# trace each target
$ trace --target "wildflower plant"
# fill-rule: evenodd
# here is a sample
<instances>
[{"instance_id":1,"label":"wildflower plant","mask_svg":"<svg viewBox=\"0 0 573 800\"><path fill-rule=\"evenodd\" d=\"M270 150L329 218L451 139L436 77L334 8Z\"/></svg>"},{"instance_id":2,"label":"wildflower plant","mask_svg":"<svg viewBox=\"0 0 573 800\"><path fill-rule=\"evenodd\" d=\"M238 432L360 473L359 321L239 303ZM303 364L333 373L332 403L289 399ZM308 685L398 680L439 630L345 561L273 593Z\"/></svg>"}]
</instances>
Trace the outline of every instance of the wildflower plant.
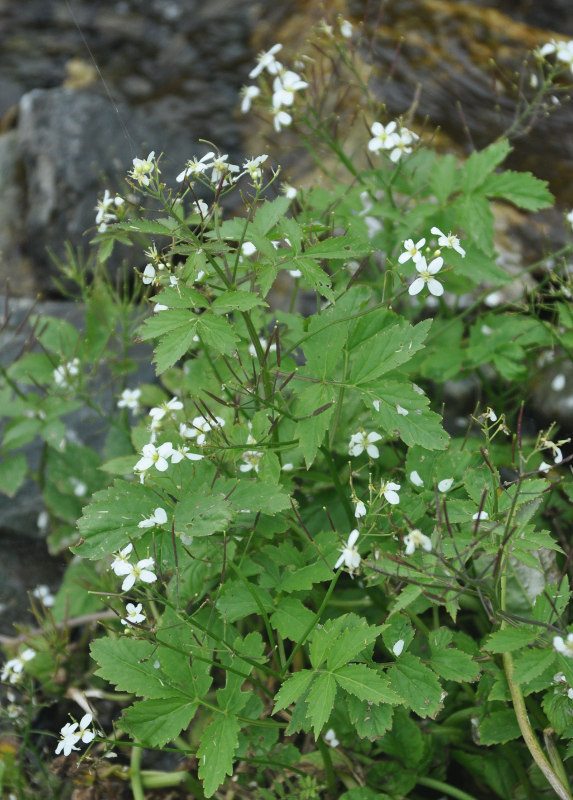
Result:
<instances>
[{"instance_id":1,"label":"wildflower plant","mask_svg":"<svg viewBox=\"0 0 573 800\"><path fill-rule=\"evenodd\" d=\"M266 152L235 165L213 145L190 153L173 185L164 183L159 153L136 159L125 173L130 202L117 203L107 191L97 207L94 232L95 274L90 281L72 259L65 268L86 300L85 333L55 318L35 320L38 352L28 352L3 370L0 389L5 414L0 489L13 496L28 474L38 480L49 515L51 549L72 554L63 583L39 628L10 650L1 679L24 693L37 681L54 702L64 703L65 688L52 678L63 668L74 684L72 693L118 699L116 722L96 734L90 713L54 732L54 751L67 758L85 743L84 759L132 747L129 776L135 797L148 788L184 784L197 796L212 797L228 783L247 793L253 781L270 796L275 779L302 795L309 762L320 772L311 790L322 797L406 796L420 786L461 798L453 782L461 770L505 799L519 783L527 796L544 781L562 798L570 797L564 760L573 752L569 688L573 685L566 547L556 516L571 523L568 439L550 429L526 437L520 391L543 347L569 353L573 324L563 288L554 288L552 319L539 318L524 304L487 308L484 299L511 281L496 259L491 203L498 199L532 212L553 202L546 185L531 175L501 169L511 144L502 138L462 162L436 152L402 120L388 120L359 80L354 26L340 19L319 31L320 46L368 97L359 159L335 136L331 117L318 125L315 74L282 66L280 44L260 54L242 98L243 111L265 102L275 125L313 134L338 160L331 187L279 192L279 167ZM446 380L463 373L479 382L479 402L458 436L437 399ZM62 635L85 617L106 622L90 634L91 672L79 672ZM140 249L141 261L130 286L116 289L105 275L110 252L128 246ZM71 419L79 407L89 409L107 432L100 453L70 435ZM187 770L164 774L142 768L142 748L173 750L189 758ZM129 348L137 340L148 345L157 381L139 384ZM292 287L291 311L272 310L271 298L278 276ZM39 473L28 466L26 445L39 439L43 450ZM305 317L295 308L300 291L315 302L316 313ZM245 206L227 217L221 198L233 192ZM552 286L566 288L567 276L556 267ZM98 393L98 372L106 375L106 390Z\"/></svg>"}]
</instances>

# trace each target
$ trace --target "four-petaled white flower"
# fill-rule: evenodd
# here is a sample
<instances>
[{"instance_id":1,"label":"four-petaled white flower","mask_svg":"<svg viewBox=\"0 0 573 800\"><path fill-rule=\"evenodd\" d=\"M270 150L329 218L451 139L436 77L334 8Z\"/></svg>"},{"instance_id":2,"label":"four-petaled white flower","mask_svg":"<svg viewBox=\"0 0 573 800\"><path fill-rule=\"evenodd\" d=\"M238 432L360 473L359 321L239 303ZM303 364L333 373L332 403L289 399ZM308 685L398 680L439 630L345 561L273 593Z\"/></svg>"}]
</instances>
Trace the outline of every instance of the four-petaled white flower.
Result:
<instances>
[{"instance_id":1,"label":"four-petaled white flower","mask_svg":"<svg viewBox=\"0 0 573 800\"><path fill-rule=\"evenodd\" d=\"M569 658L573 658L573 633L569 633L565 639L560 636L555 636L553 639L553 646L557 652Z\"/></svg>"},{"instance_id":2,"label":"four-petaled white flower","mask_svg":"<svg viewBox=\"0 0 573 800\"><path fill-rule=\"evenodd\" d=\"M163 472L167 470L169 465L167 459L171 457L174 449L171 442L166 442L157 447L151 443L144 445L142 449L142 457L135 466L134 470L141 473L145 472L154 466L158 471Z\"/></svg>"},{"instance_id":3,"label":"four-petaled white flower","mask_svg":"<svg viewBox=\"0 0 573 800\"><path fill-rule=\"evenodd\" d=\"M398 261L400 263L406 263L411 257L415 264L422 257L421 248L425 245L426 239L422 238L416 243L414 243L413 239L408 239L403 242L404 252L399 256Z\"/></svg>"},{"instance_id":4,"label":"four-petaled white flower","mask_svg":"<svg viewBox=\"0 0 573 800\"><path fill-rule=\"evenodd\" d=\"M233 173L239 173L240 169L238 165L228 163L228 155L219 155L213 160L212 165L211 182L215 184L222 183L223 187L233 180Z\"/></svg>"},{"instance_id":5,"label":"four-petaled white flower","mask_svg":"<svg viewBox=\"0 0 573 800\"><path fill-rule=\"evenodd\" d=\"M443 265L443 259L439 257L432 260L428 266L426 258L422 256L414 265L419 275L410 286L408 291L411 296L417 295L427 285L430 293L437 297L442 295L444 291L442 284L434 277L439 271Z\"/></svg>"},{"instance_id":6,"label":"four-petaled white flower","mask_svg":"<svg viewBox=\"0 0 573 800\"><path fill-rule=\"evenodd\" d=\"M135 605L131 603L126 603L126 617L121 619L121 623L127 627L131 627L131 624L138 624L143 622L146 620L146 616L142 613L142 603Z\"/></svg>"},{"instance_id":7,"label":"four-petaled white flower","mask_svg":"<svg viewBox=\"0 0 573 800\"><path fill-rule=\"evenodd\" d=\"M405 551L405 555L412 555L418 547L423 547L421 548L429 553L432 549L432 544L430 538L424 534L418 529L413 529L409 534L404 537Z\"/></svg>"},{"instance_id":8,"label":"four-petaled white flower","mask_svg":"<svg viewBox=\"0 0 573 800\"><path fill-rule=\"evenodd\" d=\"M198 178L202 176L206 170L211 167L215 156L215 152L209 152L200 159L195 157L187 162L184 170L176 176L176 182L181 182L191 177Z\"/></svg>"},{"instance_id":9,"label":"four-petaled white flower","mask_svg":"<svg viewBox=\"0 0 573 800\"><path fill-rule=\"evenodd\" d=\"M155 267L151 264L147 264L141 276L142 284L149 285L154 283L156 279L156 271Z\"/></svg>"},{"instance_id":10,"label":"four-petaled white flower","mask_svg":"<svg viewBox=\"0 0 573 800\"><path fill-rule=\"evenodd\" d=\"M402 485L389 481L386 482L382 481L381 484L380 494L381 494L385 497L386 501L393 505L398 504L400 500L398 493Z\"/></svg>"},{"instance_id":11,"label":"four-petaled white flower","mask_svg":"<svg viewBox=\"0 0 573 800\"><path fill-rule=\"evenodd\" d=\"M412 152L412 146L417 139L419 138L418 135L406 128L401 127L398 134L397 140L390 154L390 158L393 163L396 163L404 154L408 154Z\"/></svg>"},{"instance_id":12,"label":"four-petaled white flower","mask_svg":"<svg viewBox=\"0 0 573 800\"><path fill-rule=\"evenodd\" d=\"M136 414L139 410L139 399L141 395L141 391L139 388L133 389L128 388L123 390L117 403L118 408L127 408Z\"/></svg>"},{"instance_id":13,"label":"four-petaled white flower","mask_svg":"<svg viewBox=\"0 0 573 800\"><path fill-rule=\"evenodd\" d=\"M257 59L257 64L248 75L252 79L256 77L264 70L274 75L278 74L281 68L281 64L275 58L275 54L282 49L282 44L277 43L269 50L258 54Z\"/></svg>"},{"instance_id":14,"label":"four-petaled white flower","mask_svg":"<svg viewBox=\"0 0 573 800\"><path fill-rule=\"evenodd\" d=\"M415 471L415 470L411 472L409 477L411 482L416 486L418 487L422 487L424 486L424 482L417 471Z\"/></svg>"},{"instance_id":15,"label":"four-petaled white flower","mask_svg":"<svg viewBox=\"0 0 573 800\"><path fill-rule=\"evenodd\" d=\"M245 463L239 466L239 470L245 473L254 470L257 474L259 470L259 463L263 456L261 451L252 450L242 453L241 458Z\"/></svg>"},{"instance_id":16,"label":"four-petaled white flower","mask_svg":"<svg viewBox=\"0 0 573 800\"><path fill-rule=\"evenodd\" d=\"M261 183L263 174L262 165L268 158L268 155L264 154L247 160L242 164L243 174L249 175L254 185L258 187Z\"/></svg>"},{"instance_id":17,"label":"four-petaled white flower","mask_svg":"<svg viewBox=\"0 0 573 800\"><path fill-rule=\"evenodd\" d=\"M162 525L166 524L168 519L166 511L162 507L158 507L150 517L143 520L138 523L138 528L145 528Z\"/></svg>"},{"instance_id":18,"label":"four-petaled white flower","mask_svg":"<svg viewBox=\"0 0 573 800\"><path fill-rule=\"evenodd\" d=\"M14 658L8 661L4 664L0 678L3 682L7 681L12 684L17 683L21 678L23 674L25 664L34 658L37 653L33 650L28 648Z\"/></svg>"},{"instance_id":19,"label":"four-petaled white flower","mask_svg":"<svg viewBox=\"0 0 573 800\"><path fill-rule=\"evenodd\" d=\"M355 545L359 536L359 531L355 528L349 535L346 545L341 550L341 554L334 566L334 569L338 569L340 566L344 565L348 571L351 577L360 566L361 558Z\"/></svg>"},{"instance_id":20,"label":"four-petaled white flower","mask_svg":"<svg viewBox=\"0 0 573 800\"><path fill-rule=\"evenodd\" d=\"M275 108L279 108L283 106L291 106L294 101L294 93L307 87L308 83L301 79L298 74L290 70L287 70L277 75L273 82L273 90L272 103Z\"/></svg>"},{"instance_id":21,"label":"four-petaled white flower","mask_svg":"<svg viewBox=\"0 0 573 800\"><path fill-rule=\"evenodd\" d=\"M243 86L240 91L241 99L242 97L241 106L241 113L248 113L251 107L252 101L255 98L260 95L260 88L254 84L249 86Z\"/></svg>"},{"instance_id":22,"label":"four-petaled white flower","mask_svg":"<svg viewBox=\"0 0 573 800\"><path fill-rule=\"evenodd\" d=\"M354 457L359 456L365 449L370 458L379 458L379 451L374 442L381 440L383 437L379 434L375 432L366 433L365 431L361 431L351 436L349 447L349 454Z\"/></svg>"},{"instance_id":23,"label":"four-petaled white flower","mask_svg":"<svg viewBox=\"0 0 573 800\"><path fill-rule=\"evenodd\" d=\"M435 226L431 228L431 233L439 237L438 240L438 246L443 247L452 248L464 258L466 254L465 249L461 246L459 238L452 234L451 232L447 235L443 233L440 229Z\"/></svg>"},{"instance_id":24,"label":"four-petaled white flower","mask_svg":"<svg viewBox=\"0 0 573 800\"><path fill-rule=\"evenodd\" d=\"M454 481L453 477L451 478L443 479L437 484L438 492L444 493L448 491L452 486Z\"/></svg>"},{"instance_id":25,"label":"four-petaled white flower","mask_svg":"<svg viewBox=\"0 0 573 800\"><path fill-rule=\"evenodd\" d=\"M174 449L171 455L171 463L176 464L180 462L186 458L191 461L196 461L201 460L205 457L202 454L193 452L185 445L178 445L176 449Z\"/></svg>"},{"instance_id":26,"label":"four-petaled white flower","mask_svg":"<svg viewBox=\"0 0 573 800\"><path fill-rule=\"evenodd\" d=\"M391 149L395 147L398 142L399 138L397 131L397 123L392 121L385 126L378 122L374 122L371 127L371 131L373 137L368 144L368 149L372 152L377 152L384 149Z\"/></svg>"},{"instance_id":27,"label":"four-petaled white flower","mask_svg":"<svg viewBox=\"0 0 573 800\"><path fill-rule=\"evenodd\" d=\"M154 168L154 158L155 154L153 150L148 156L147 159L133 158L133 169L127 174L140 185L149 186L150 182L150 175Z\"/></svg>"},{"instance_id":28,"label":"four-petaled white flower","mask_svg":"<svg viewBox=\"0 0 573 800\"><path fill-rule=\"evenodd\" d=\"M138 579L146 583L151 583L157 580L157 576L155 574L150 568L154 566L154 558L148 558L139 560L136 565L129 563L126 565L128 570L122 584L122 591L129 591Z\"/></svg>"},{"instance_id":29,"label":"four-petaled white flower","mask_svg":"<svg viewBox=\"0 0 573 800\"><path fill-rule=\"evenodd\" d=\"M281 193L288 199L293 199L297 197L298 191L296 188L286 183L282 183L280 189L281 187Z\"/></svg>"},{"instance_id":30,"label":"four-petaled white flower","mask_svg":"<svg viewBox=\"0 0 573 800\"><path fill-rule=\"evenodd\" d=\"M241 246L241 251L243 256L249 257L255 253L257 249L253 243L249 241L244 241Z\"/></svg>"},{"instance_id":31,"label":"four-petaled white flower","mask_svg":"<svg viewBox=\"0 0 573 800\"><path fill-rule=\"evenodd\" d=\"M572 440L569 438L565 439L554 442L542 436L541 445L546 448L551 449L554 459L554 464L560 464L563 460L563 456L561 446L570 442Z\"/></svg>"},{"instance_id":32,"label":"four-petaled white flower","mask_svg":"<svg viewBox=\"0 0 573 800\"><path fill-rule=\"evenodd\" d=\"M133 549L133 544L129 543L126 547L116 554L114 559L110 566L113 572L118 576L122 576L128 574L130 570L129 561L129 557Z\"/></svg>"},{"instance_id":33,"label":"four-petaled white flower","mask_svg":"<svg viewBox=\"0 0 573 800\"><path fill-rule=\"evenodd\" d=\"M158 421L168 414L173 417L172 411L183 410L183 404L177 397L173 397L168 401L161 404L160 406L151 408L149 412L149 416Z\"/></svg>"}]
</instances>

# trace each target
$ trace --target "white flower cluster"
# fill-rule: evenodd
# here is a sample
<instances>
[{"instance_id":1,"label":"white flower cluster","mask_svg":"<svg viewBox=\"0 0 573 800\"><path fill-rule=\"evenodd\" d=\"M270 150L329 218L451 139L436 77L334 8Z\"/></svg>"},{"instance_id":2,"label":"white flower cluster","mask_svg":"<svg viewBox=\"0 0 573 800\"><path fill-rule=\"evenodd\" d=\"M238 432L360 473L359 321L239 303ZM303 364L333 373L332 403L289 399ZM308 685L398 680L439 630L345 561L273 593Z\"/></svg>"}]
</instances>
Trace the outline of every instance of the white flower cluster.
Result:
<instances>
[{"instance_id":1,"label":"white flower cluster","mask_svg":"<svg viewBox=\"0 0 573 800\"><path fill-rule=\"evenodd\" d=\"M435 258L428 264L426 258L421 251L427 240L423 238L415 243L413 239L406 239L403 244L404 250L397 259L401 265L411 259L419 275L410 286L408 291L411 296L419 294L426 284L430 293L437 297L442 295L444 291L443 285L434 277L442 267L444 262L439 250L434 251ZM451 233L446 235L438 227L431 227L431 233L438 237L438 248L452 248L465 258L465 249L461 246L459 238Z\"/></svg>"},{"instance_id":2,"label":"white flower cluster","mask_svg":"<svg viewBox=\"0 0 573 800\"><path fill-rule=\"evenodd\" d=\"M553 39L551 41L543 45L539 50L539 54L544 57L548 55L555 54L558 61L560 61L568 67L573 74L573 40L565 41L557 41Z\"/></svg>"},{"instance_id":3,"label":"white flower cluster","mask_svg":"<svg viewBox=\"0 0 573 800\"><path fill-rule=\"evenodd\" d=\"M403 155L411 153L413 145L419 138L417 134L402 126L398 127L397 121L392 121L385 126L381 123L377 121L371 125L371 132L373 135L368 144L368 149L372 152L377 153L383 150L390 150L390 159L393 163L397 163L401 159Z\"/></svg>"},{"instance_id":4,"label":"white flower cluster","mask_svg":"<svg viewBox=\"0 0 573 800\"><path fill-rule=\"evenodd\" d=\"M138 579L145 583L152 583L157 580L157 576L150 568L154 566L154 562L153 558L140 559L135 565L128 560L133 549L133 544L129 543L126 547L116 554L111 566L112 571L118 576L124 577L122 585L122 591L129 591Z\"/></svg>"},{"instance_id":5,"label":"white flower cluster","mask_svg":"<svg viewBox=\"0 0 573 800\"><path fill-rule=\"evenodd\" d=\"M284 67L275 57L282 48L282 44L276 43L270 50L260 53L257 57L257 64L249 74L250 79L255 79L265 71L273 77L272 90L272 109L274 129L278 132L292 124L292 116L286 109L291 108L297 91L307 88L308 84L295 72ZM260 88L255 85L242 87L241 93L242 97L241 108L242 113L248 113L251 107L252 100L260 95Z\"/></svg>"},{"instance_id":6,"label":"white flower cluster","mask_svg":"<svg viewBox=\"0 0 573 800\"><path fill-rule=\"evenodd\" d=\"M118 218L116 212L124 203L124 199L118 195L112 197L108 189L106 189L103 198L97 201L95 209L97 212L95 220L98 232L102 233L106 231L110 223L118 222Z\"/></svg>"},{"instance_id":7,"label":"white flower cluster","mask_svg":"<svg viewBox=\"0 0 573 800\"><path fill-rule=\"evenodd\" d=\"M33 649L28 648L14 658L9 660L4 664L0 678L1 682L8 682L12 684L16 683L22 678L25 664L34 658L36 653Z\"/></svg>"},{"instance_id":8,"label":"white flower cluster","mask_svg":"<svg viewBox=\"0 0 573 800\"><path fill-rule=\"evenodd\" d=\"M215 189L225 187L237 182L242 177L246 175L250 177L251 181L255 187L259 188L262 184L263 171L262 166L268 158L268 154L263 154L244 161L242 166L230 163L228 154L216 154L211 150L201 158L194 157L186 163L184 170L177 175L176 180L179 184L183 182L189 183L194 179L199 180ZM209 207L202 199L194 204L194 211L205 218L209 215ZM206 173L211 170L210 176Z\"/></svg>"},{"instance_id":9,"label":"white flower cluster","mask_svg":"<svg viewBox=\"0 0 573 800\"><path fill-rule=\"evenodd\" d=\"M61 388L69 388L70 384L70 380L78 376L79 372L80 362L78 358L73 358L72 360L57 367L53 372L53 378L56 385Z\"/></svg>"},{"instance_id":10,"label":"white flower cluster","mask_svg":"<svg viewBox=\"0 0 573 800\"><path fill-rule=\"evenodd\" d=\"M82 717L80 723L68 723L61 728L59 741L55 751L57 756L62 751L64 756L69 756L73 750L81 749L75 745L79 742L90 743L95 737L95 732L89 729L92 723L92 715L88 713Z\"/></svg>"}]
</instances>

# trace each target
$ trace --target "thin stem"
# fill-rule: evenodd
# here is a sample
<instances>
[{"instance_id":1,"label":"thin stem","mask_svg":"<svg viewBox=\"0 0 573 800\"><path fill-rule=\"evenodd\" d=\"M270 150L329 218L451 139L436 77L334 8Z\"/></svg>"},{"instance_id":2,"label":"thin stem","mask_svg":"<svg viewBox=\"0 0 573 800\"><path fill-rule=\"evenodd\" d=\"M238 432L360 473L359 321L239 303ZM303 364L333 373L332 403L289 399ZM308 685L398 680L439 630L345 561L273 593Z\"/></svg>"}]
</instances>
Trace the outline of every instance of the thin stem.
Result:
<instances>
[{"instance_id":1,"label":"thin stem","mask_svg":"<svg viewBox=\"0 0 573 800\"><path fill-rule=\"evenodd\" d=\"M337 795L336 791L337 781L333 766L328 744L319 736L316 741L317 746L321 756L323 763L328 790L329 795L334 799Z\"/></svg>"},{"instance_id":2,"label":"thin stem","mask_svg":"<svg viewBox=\"0 0 573 800\"><path fill-rule=\"evenodd\" d=\"M130 783L133 796L133 800L145 800L145 796L142 781L141 769L142 747L132 747L130 757Z\"/></svg>"},{"instance_id":3,"label":"thin stem","mask_svg":"<svg viewBox=\"0 0 573 800\"><path fill-rule=\"evenodd\" d=\"M444 782L435 779L420 777L417 781L418 784L430 788L434 789L458 800L477 800L475 796L471 795Z\"/></svg>"}]
</instances>

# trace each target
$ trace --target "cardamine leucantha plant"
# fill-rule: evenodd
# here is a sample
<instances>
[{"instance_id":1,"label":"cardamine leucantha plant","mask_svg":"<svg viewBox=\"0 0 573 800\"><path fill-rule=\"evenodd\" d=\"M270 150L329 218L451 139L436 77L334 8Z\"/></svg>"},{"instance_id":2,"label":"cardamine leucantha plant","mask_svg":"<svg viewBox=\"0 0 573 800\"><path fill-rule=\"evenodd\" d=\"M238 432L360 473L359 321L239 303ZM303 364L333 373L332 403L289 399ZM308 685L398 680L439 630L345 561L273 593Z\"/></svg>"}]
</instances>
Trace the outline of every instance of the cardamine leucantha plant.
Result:
<instances>
[{"instance_id":1,"label":"cardamine leucantha plant","mask_svg":"<svg viewBox=\"0 0 573 800\"><path fill-rule=\"evenodd\" d=\"M0 778L14 796L30 797L41 779L46 796L60 796L56 776L31 777L25 747L46 758L34 721L44 705L65 724L49 743L52 754L78 762L91 781L129 780L134 799L163 787L185 787L191 797L260 797L423 798L433 791L454 798L569 796L568 758L573 754L573 635L569 621L568 543L562 532L572 520L573 487L568 470L567 437L555 429L526 431L523 401L530 376L571 353L570 284L557 256L535 303L485 303L512 280L495 259L493 200L534 211L552 204L547 186L533 175L502 170L511 145L503 138L460 163L429 148L420 135L378 109L368 122L360 168L324 126L315 130L353 177L327 187L278 190L279 170L264 153L235 165L213 145L199 144L171 187L163 181L160 154L134 159L125 188L106 192L96 206L96 268L92 281L72 257L63 271L83 291L85 330L48 317L34 319L39 351L25 354L2 371L3 438L0 489L12 496L30 473L42 489L51 550L74 554L55 599L40 591L34 601L39 627L6 642L7 717L22 743ZM260 57L252 75L264 84L244 91L243 109L269 94L276 128L311 124L313 80L278 64L278 45ZM475 378L477 405L460 427L437 401L446 380L461 374ZM104 273L112 248L139 247L142 260L132 286L114 287ZM71 421L81 409L106 433L99 453L71 434ZM147 342L157 380L140 383L131 346ZM146 767L144 749L180 755L184 768L160 771ZM28 466L29 442L41 440L40 464ZM351 71L352 57L337 39L335 53ZM128 769L107 758L131 753ZM276 303L278 286L287 287L288 303ZM241 208L230 215L224 211L230 198ZM341 41L354 35L346 22Z\"/></svg>"}]
</instances>

